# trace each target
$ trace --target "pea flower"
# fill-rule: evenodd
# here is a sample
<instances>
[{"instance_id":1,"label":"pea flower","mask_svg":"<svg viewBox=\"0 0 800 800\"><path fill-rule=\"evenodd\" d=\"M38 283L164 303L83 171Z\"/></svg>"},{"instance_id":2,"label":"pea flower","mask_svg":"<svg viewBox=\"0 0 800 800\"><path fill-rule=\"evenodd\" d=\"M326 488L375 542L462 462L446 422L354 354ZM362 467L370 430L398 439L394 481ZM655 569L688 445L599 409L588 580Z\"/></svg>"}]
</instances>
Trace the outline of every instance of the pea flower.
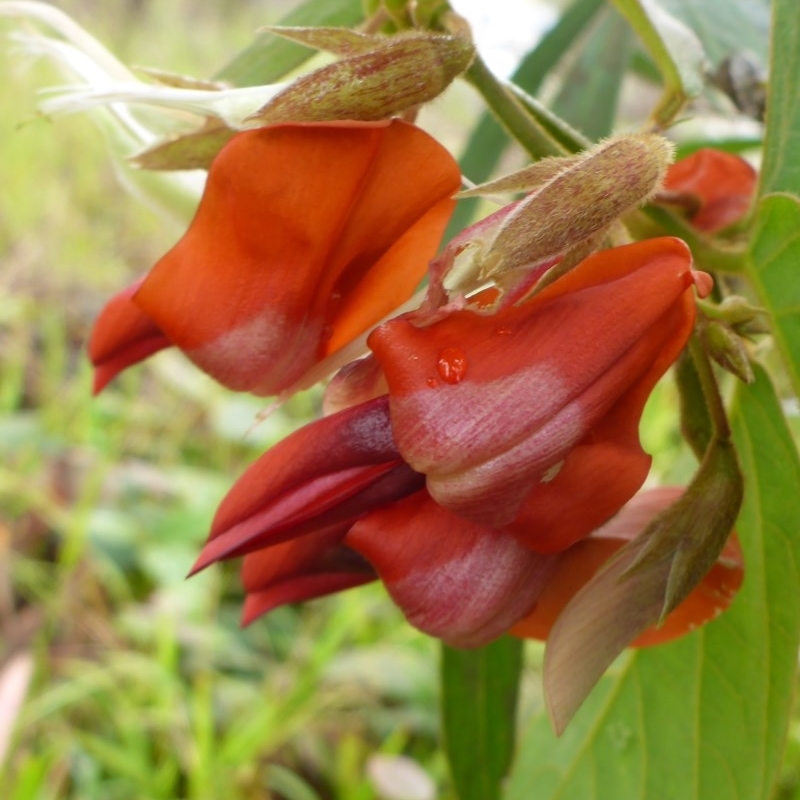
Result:
<instances>
[{"instance_id":1,"label":"pea flower","mask_svg":"<svg viewBox=\"0 0 800 800\"><path fill-rule=\"evenodd\" d=\"M639 490L651 463L638 441L638 421L650 390L685 345L695 319L690 251L681 241L665 237L598 252L526 302L485 315L477 308L456 308L417 328L413 312L378 326L368 340L385 375L389 391L301 428L253 463L222 502L195 570L224 558L245 555L246 619L250 620L281 603L318 596L379 577L411 623L458 646L478 646L505 632L530 611L563 552L611 517Z\"/></svg>"},{"instance_id":2,"label":"pea flower","mask_svg":"<svg viewBox=\"0 0 800 800\"><path fill-rule=\"evenodd\" d=\"M687 206L691 223L700 230L713 234L738 221L747 213L755 193L758 174L749 163L737 155L705 147L669 166L664 182L664 189L673 195L673 200Z\"/></svg>"},{"instance_id":3,"label":"pea flower","mask_svg":"<svg viewBox=\"0 0 800 800\"><path fill-rule=\"evenodd\" d=\"M168 343L180 347L193 362L227 387L271 396L297 384L310 369L368 330L413 293L434 253L453 208L451 197L461 184L458 166L446 150L418 127L396 120L388 122L278 125L237 133L213 161L200 205L187 233L136 286L117 296L100 315L88 347L95 367L97 391L122 369Z\"/></svg>"},{"instance_id":4,"label":"pea flower","mask_svg":"<svg viewBox=\"0 0 800 800\"><path fill-rule=\"evenodd\" d=\"M368 341L388 381L392 425L399 452L415 471L425 473L427 489L437 502L465 518L515 532L526 545L543 552L563 549L609 518L642 484L651 464L638 441L639 418L651 389L684 347L694 322L694 281L689 250L679 239L660 238L600 251L526 302L485 316L465 307L426 327L416 327L410 315L379 325Z\"/></svg>"}]
</instances>

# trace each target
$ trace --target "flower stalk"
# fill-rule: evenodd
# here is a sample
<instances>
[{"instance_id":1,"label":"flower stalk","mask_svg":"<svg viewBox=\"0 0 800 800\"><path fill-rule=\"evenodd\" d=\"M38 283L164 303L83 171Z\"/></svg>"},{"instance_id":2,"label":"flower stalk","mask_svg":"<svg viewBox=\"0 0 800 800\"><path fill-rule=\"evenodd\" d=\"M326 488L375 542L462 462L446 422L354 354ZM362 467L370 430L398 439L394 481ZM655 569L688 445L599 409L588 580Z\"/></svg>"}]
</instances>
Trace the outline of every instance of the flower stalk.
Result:
<instances>
[{"instance_id":1,"label":"flower stalk","mask_svg":"<svg viewBox=\"0 0 800 800\"><path fill-rule=\"evenodd\" d=\"M566 151L544 127L528 113L520 102L506 86L495 77L478 53L464 75L465 79L479 92L499 121L505 127L512 139L516 140L534 159L557 155L564 155Z\"/></svg>"},{"instance_id":2,"label":"flower stalk","mask_svg":"<svg viewBox=\"0 0 800 800\"><path fill-rule=\"evenodd\" d=\"M689 350L699 381L711 423L713 434L712 445L714 439L723 442L729 441L731 436L731 428L710 359L695 331L688 343Z\"/></svg>"}]
</instances>

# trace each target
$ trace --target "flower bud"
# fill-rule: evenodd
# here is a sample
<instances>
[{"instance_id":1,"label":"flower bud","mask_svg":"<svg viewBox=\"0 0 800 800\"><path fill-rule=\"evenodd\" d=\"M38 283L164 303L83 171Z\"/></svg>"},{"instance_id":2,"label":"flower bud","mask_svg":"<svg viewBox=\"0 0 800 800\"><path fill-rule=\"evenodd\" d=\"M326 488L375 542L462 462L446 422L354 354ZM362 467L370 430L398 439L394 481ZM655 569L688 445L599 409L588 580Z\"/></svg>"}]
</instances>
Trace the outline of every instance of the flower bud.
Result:
<instances>
[{"instance_id":1,"label":"flower bud","mask_svg":"<svg viewBox=\"0 0 800 800\"><path fill-rule=\"evenodd\" d=\"M478 187L459 196L537 188L527 197L500 209L459 234L431 265L427 307L434 309L491 281L503 291L501 305L508 305L526 296L547 270L559 264L558 271L562 273L572 268L597 247L606 231L622 215L647 201L659 187L672 154L672 144L652 133L612 138L582 156L546 159L522 171Z\"/></svg>"},{"instance_id":2,"label":"flower bud","mask_svg":"<svg viewBox=\"0 0 800 800\"><path fill-rule=\"evenodd\" d=\"M259 31L277 35L308 47L326 51L345 58L379 49L386 41L386 37L362 32L340 27L321 26L317 27L291 26L265 26Z\"/></svg>"},{"instance_id":3,"label":"flower bud","mask_svg":"<svg viewBox=\"0 0 800 800\"><path fill-rule=\"evenodd\" d=\"M513 213L506 218L486 252L483 276L490 277L557 256L572 247L582 243L604 230L620 216L646 202L660 186L668 165L672 158L672 146L665 138L651 134L642 134L615 138L602 143L578 162L557 174L538 191L518 205Z\"/></svg>"},{"instance_id":4,"label":"flower bud","mask_svg":"<svg viewBox=\"0 0 800 800\"><path fill-rule=\"evenodd\" d=\"M743 335L765 333L769 333L770 329L767 323L767 315L764 309L750 304L745 298L737 295L727 296L719 305L709 307L705 305L703 310L707 316L713 319L718 319L727 324L737 333Z\"/></svg>"},{"instance_id":5,"label":"flower bud","mask_svg":"<svg viewBox=\"0 0 800 800\"><path fill-rule=\"evenodd\" d=\"M585 159L584 155L553 157L546 158L515 172L497 179L483 183L470 189L462 191L457 195L459 199L463 198L478 197L501 193L508 193L529 192L552 180L567 169L575 166Z\"/></svg>"},{"instance_id":6,"label":"flower bud","mask_svg":"<svg viewBox=\"0 0 800 800\"><path fill-rule=\"evenodd\" d=\"M717 364L746 383L753 383L755 379L747 350L740 336L728 326L718 321L711 320L702 329L702 339L707 351Z\"/></svg>"},{"instance_id":7,"label":"flower bud","mask_svg":"<svg viewBox=\"0 0 800 800\"><path fill-rule=\"evenodd\" d=\"M352 120L368 121L385 119L433 99L443 92L454 78L468 67L474 55L474 47L467 41L457 37L416 32L411 34L387 38L382 46L369 52L356 54L299 78L250 117L250 123L261 125L289 122Z\"/></svg>"},{"instance_id":8,"label":"flower bud","mask_svg":"<svg viewBox=\"0 0 800 800\"><path fill-rule=\"evenodd\" d=\"M737 155L709 148L704 148L678 161L669 168L663 185L667 193L664 198L667 202L685 206L692 225L703 232L713 234L739 221L747 213L756 190L757 174L750 164Z\"/></svg>"}]
</instances>

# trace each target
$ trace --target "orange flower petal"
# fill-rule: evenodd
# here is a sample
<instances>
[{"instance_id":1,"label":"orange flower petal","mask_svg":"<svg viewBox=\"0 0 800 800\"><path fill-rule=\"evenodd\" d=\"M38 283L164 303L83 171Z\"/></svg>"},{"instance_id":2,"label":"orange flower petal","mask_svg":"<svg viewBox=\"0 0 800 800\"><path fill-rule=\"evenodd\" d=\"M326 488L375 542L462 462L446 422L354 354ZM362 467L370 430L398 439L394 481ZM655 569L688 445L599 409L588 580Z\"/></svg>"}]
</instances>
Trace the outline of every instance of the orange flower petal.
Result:
<instances>
[{"instance_id":1,"label":"orange flower petal","mask_svg":"<svg viewBox=\"0 0 800 800\"><path fill-rule=\"evenodd\" d=\"M313 599L367 583L375 579L375 573L361 557L341 544L348 526L335 525L329 528L254 552L244 558L241 575L247 595L243 611L243 624L249 624L257 618L282 605Z\"/></svg>"},{"instance_id":2,"label":"orange flower petal","mask_svg":"<svg viewBox=\"0 0 800 800\"><path fill-rule=\"evenodd\" d=\"M651 458L642 449L638 436L641 408L623 400L580 442L568 453L562 465L556 467L554 476L540 482L528 493L520 512L513 522L503 528L536 552L549 553L562 551L589 534L616 514L623 505L631 499L644 483L651 465Z\"/></svg>"},{"instance_id":3,"label":"orange flower petal","mask_svg":"<svg viewBox=\"0 0 800 800\"><path fill-rule=\"evenodd\" d=\"M159 350L169 347L172 343L150 318L135 305L132 299L141 281L113 297L105 306L95 322L88 345L89 357L95 368L93 391L96 395L120 372L129 366L143 360Z\"/></svg>"},{"instance_id":4,"label":"orange flower petal","mask_svg":"<svg viewBox=\"0 0 800 800\"><path fill-rule=\"evenodd\" d=\"M274 446L248 468L221 503L213 521L210 536L191 572L199 571L215 561L236 557L273 544L356 518L377 505L402 497L418 489L424 479L402 462L395 448L389 423L387 397L382 397L304 426Z\"/></svg>"},{"instance_id":5,"label":"orange flower petal","mask_svg":"<svg viewBox=\"0 0 800 800\"><path fill-rule=\"evenodd\" d=\"M691 217L692 224L700 230L713 233L741 219L748 211L755 193L757 181L757 173L749 163L737 155L705 147L678 161L669 168L664 183L664 189L693 195L700 207Z\"/></svg>"},{"instance_id":6,"label":"orange flower petal","mask_svg":"<svg viewBox=\"0 0 800 800\"><path fill-rule=\"evenodd\" d=\"M192 225L179 243L156 264L135 298L141 309L204 370L231 388L273 395L296 382L315 363L382 318L415 290L438 243L454 203L449 199L461 183L457 163L436 141L414 126L396 120L388 123L282 125L239 133L216 157L209 172L207 187Z\"/></svg>"}]
</instances>

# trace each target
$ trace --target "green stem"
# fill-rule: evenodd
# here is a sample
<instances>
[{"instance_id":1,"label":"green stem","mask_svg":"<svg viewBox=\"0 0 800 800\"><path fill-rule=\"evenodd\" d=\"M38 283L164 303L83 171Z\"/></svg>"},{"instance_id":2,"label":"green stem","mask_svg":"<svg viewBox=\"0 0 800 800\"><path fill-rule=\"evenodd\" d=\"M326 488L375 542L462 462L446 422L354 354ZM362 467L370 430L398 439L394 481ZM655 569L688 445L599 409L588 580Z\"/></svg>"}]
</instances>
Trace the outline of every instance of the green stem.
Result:
<instances>
[{"instance_id":1,"label":"green stem","mask_svg":"<svg viewBox=\"0 0 800 800\"><path fill-rule=\"evenodd\" d=\"M721 441L728 441L731 436L731 430L718 385L710 360L696 331L689 340L689 349L700 383L712 425L715 439Z\"/></svg>"},{"instance_id":2,"label":"green stem","mask_svg":"<svg viewBox=\"0 0 800 800\"><path fill-rule=\"evenodd\" d=\"M564 155L565 151L558 143L525 109L504 84L493 75L479 55L478 54L464 76L482 96L491 110L510 135L514 139L536 160L547 156Z\"/></svg>"},{"instance_id":3,"label":"green stem","mask_svg":"<svg viewBox=\"0 0 800 800\"><path fill-rule=\"evenodd\" d=\"M511 82L507 88L521 104L526 111L569 153L575 153L590 149L593 143L535 98Z\"/></svg>"},{"instance_id":4,"label":"green stem","mask_svg":"<svg viewBox=\"0 0 800 800\"><path fill-rule=\"evenodd\" d=\"M746 251L742 249L725 248L701 235L690 225L666 209L651 205L634 214L628 216L624 222L635 239L648 238L658 235L671 235L683 239L691 250L695 260L704 269L729 273L743 273L747 267Z\"/></svg>"}]
</instances>

